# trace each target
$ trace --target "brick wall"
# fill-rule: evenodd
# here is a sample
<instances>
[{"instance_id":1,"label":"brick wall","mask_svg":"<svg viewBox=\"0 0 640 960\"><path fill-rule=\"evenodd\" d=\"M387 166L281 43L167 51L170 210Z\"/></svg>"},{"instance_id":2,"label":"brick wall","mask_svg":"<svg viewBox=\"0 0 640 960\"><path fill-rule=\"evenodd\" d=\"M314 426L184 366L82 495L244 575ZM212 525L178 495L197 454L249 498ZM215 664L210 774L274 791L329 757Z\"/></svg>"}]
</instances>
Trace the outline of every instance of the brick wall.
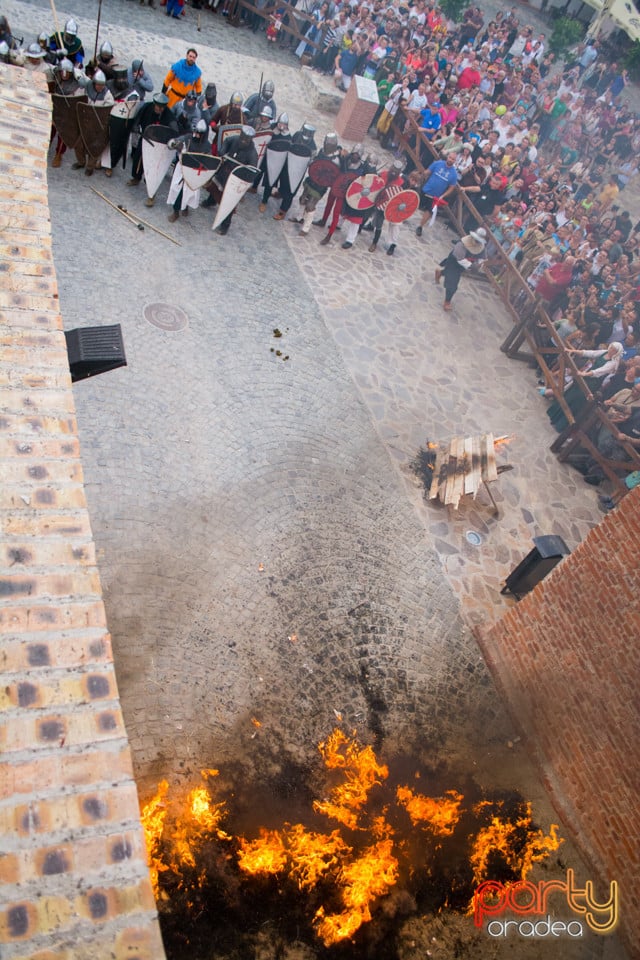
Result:
<instances>
[{"instance_id":1,"label":"brick wall","mask_svg":"<svg viewBox=\"0 0 640 960\"><path fill-rule=\"evenodd\" d=\"M480 631L478 638L487 661L539 765L560 815L602 881L617 880L620 886L621 931L633 957L639 957L640 899L637 883L640 872L640 576L639 572L640 514L640 487L628 494L615 511L607 515L580 546L555 569L551 575L493 626Z\"/></svg>"},{"instance_id":2,"label":"brick wall","mask_svg":"<svg viewBox=\"0 0 640 960\"><path fill-rule=\"evenodd\" d=\"M129 749L120 706L84 490L68 362L58 303L47 200L46 161L51 121L50 100L43 80L22 70L0 65L0 338L0 527L0 756L0 954L4 959L33 958L160 960L164 955L150 884Z\"/></svg>"}]
</instances>

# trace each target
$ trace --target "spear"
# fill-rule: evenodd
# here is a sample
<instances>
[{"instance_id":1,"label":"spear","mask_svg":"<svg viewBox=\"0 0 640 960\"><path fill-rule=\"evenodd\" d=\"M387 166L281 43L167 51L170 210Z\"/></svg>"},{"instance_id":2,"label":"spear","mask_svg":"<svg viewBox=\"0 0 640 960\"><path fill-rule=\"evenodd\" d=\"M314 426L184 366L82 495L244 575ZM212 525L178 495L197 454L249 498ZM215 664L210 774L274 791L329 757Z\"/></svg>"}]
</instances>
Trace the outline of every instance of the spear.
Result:
<instances>
[{"instance_id":1,"label":"spear","mask_svg":"<svg viewBox=\"0 0 640 960\"><path fill-rule=\"evenodd\" d=\"M97 25L95 42L94 53L94 58L93 56L94 63L97 63L97 54L100 25L101 18L102 0L99 0L98 14L97 19Z\"/></svg>"}]
</instances>

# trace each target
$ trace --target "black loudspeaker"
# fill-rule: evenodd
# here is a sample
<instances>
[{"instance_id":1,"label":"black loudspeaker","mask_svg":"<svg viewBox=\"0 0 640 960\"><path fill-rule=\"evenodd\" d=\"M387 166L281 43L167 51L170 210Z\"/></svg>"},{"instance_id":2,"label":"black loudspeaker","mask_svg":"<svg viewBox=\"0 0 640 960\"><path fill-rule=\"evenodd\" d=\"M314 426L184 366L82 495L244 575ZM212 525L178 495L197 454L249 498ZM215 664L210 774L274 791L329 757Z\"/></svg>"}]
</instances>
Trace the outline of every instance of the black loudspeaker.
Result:
<instances>
[{"instance_id":1,"label":"black loudspeaker","mask_svg":"<svg viewBox=\"0 0 640 960\"><path fill-rule=\"evenodd\" d=\"M518 565L506 579L502 594L510 593L518 599L532 590L559 562L563 557L569 555L570 551L566 544L561 537L549 535L533 538L534 548Z\"/></svg>"},{"instance_id":2,"label":"black loudspeaker","mask_svg":"<svg viewBox=\"0 0 640 960\"><path fill-rule=\"evenodd\" d=\"M121 329L119 324L114 325L80 328L65 332L66 343L72 380L74 382L127 365Z\"/></svg>"}]
</instances>

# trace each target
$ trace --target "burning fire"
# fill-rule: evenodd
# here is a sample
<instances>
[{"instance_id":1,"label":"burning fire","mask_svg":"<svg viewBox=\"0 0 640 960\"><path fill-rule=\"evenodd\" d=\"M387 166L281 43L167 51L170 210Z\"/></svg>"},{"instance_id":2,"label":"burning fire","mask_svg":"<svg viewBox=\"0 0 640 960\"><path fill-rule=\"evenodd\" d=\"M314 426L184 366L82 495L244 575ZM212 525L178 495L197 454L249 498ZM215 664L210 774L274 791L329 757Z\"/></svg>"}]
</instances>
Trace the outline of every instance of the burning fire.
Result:
<instances>
[{"instance_id":1,"label":"burning fire","mask_svg":"<svg viewBox=\"0 0 640 960\"><path fill-rule=\"evenodd\" d=\"M349 740L341 730L335 729L326 741L319 744L319 749L328 770L342 770L345 781L333 788L328 799L314 802L314 810L338 821L352 830L360 829L358 823L362 808L366 805L370 790L388 777L388 767L378 764L373 749L369 746L361 747L354 738Z\"/></svg>"},{"instance_id":2,"label":"burning fire","mask_svg":"<svg viewBox=\"0 0 640 960\"><path fill-rule=\"evenodd\" d=\"M460 805L464 797L454 790L447 791L445 797L436 799L416 794L408 787L398 787L396 793L397 800L406 809L413 824L426 824L433 832L443 836L449 836L453 833L461 815Z\"/></svg>"},{"instance_id":3,"label":"burning fire","mask_svg":"<svg viewBox=\"0 0 640 960\"><path fill-rule=\"evenodd\" d=\"M530 805L520 802L508 809L502 801L490 800L464 805L464 796L452 788L437 798L424 795L403 784L389 784L389 767L379 762L372 748L336 728L318 747L331 784L326 797L313 803L312 819L337 822L337 828L286 823L279 829L260 828L257 837L238 836L222 828L223 820L231 818L225 802L213 802L208 783L219 771L202 770L205 783L191 790L182 802L169 797L169 786L163 779L155 796L142 810L152 880L157 900L168 899L167 889L182 891L192 913L196 890L201 892L198 903L207 903L207 849L211 860L212 844L223 844L215 858L225 871L236 870L238 890L245 890L253 878L277 878L277 890L296 890L296 896L305 896L308 927L327 947L353 937L363 924L371 922L383 899L400 881L430 883L434 850L442 852L446 839L456 833L456 848L465 847L468 851L440 904L448 904L450 894L464 910L476 885L485 879L524 880L534 864L546 858L561 842L554 824L548 836L532 825ZM423 864L412 863L407 828L409 823L434 838L432 845L419 845ZM468 891L462 904L460 890Z\"/></svg>"},{"instance_id":4,"label":"burning fire","mask_svg":"<svg viewBox=\"0 0 640 960\"><path fill-rule=\"evenodd\" d=\"M474 842L470 860L474 873L474 882L479 885L490 874L491 858L498 854L507 868L523 880L527 878L535 863L545 860L550 853L558 849L563 840L557 836L558 825L552 824L548 836L541 829L533 830L531 804L526 802L523 812L514 820L501 819L495 812L491 817L490 823L478 832ZM485 801L475 806L474 812L478 814L502 805Z\"/></svg>"}]
</instances>

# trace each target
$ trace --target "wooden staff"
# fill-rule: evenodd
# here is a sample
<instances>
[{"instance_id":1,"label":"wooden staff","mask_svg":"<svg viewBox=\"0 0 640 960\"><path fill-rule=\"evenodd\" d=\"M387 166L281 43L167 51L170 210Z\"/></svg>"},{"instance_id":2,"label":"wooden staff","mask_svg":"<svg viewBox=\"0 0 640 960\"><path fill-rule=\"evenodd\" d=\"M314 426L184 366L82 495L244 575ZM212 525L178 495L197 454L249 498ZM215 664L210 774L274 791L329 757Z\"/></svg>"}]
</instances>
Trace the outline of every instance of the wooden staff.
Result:
<instances>
[{"instance_id":1,"label":"wooden staff","mask_svg":"<svg viewBox=\"0 0 640 960\"><path fill-rule=\"evenodd\" d=\"M143 230L147 227L180 247L181 243L171 236L157 228L148 222L135 217L123 207L116 204L102 193L93 187L89 187L93 192L106 202L114 209L135 225L139 230Z\"/></svg>"},{"instance_id":2,"label":"wooden staff","mask_svg":"<svg viewBox=\"0 0 640 960\"><path fill-rule=\"evenodd\" d=\"M61 33L54 0L50 0L54 25L58 39L58 43L59 47L62 46L63 38Z\"/></svg>"}]
</instances>

